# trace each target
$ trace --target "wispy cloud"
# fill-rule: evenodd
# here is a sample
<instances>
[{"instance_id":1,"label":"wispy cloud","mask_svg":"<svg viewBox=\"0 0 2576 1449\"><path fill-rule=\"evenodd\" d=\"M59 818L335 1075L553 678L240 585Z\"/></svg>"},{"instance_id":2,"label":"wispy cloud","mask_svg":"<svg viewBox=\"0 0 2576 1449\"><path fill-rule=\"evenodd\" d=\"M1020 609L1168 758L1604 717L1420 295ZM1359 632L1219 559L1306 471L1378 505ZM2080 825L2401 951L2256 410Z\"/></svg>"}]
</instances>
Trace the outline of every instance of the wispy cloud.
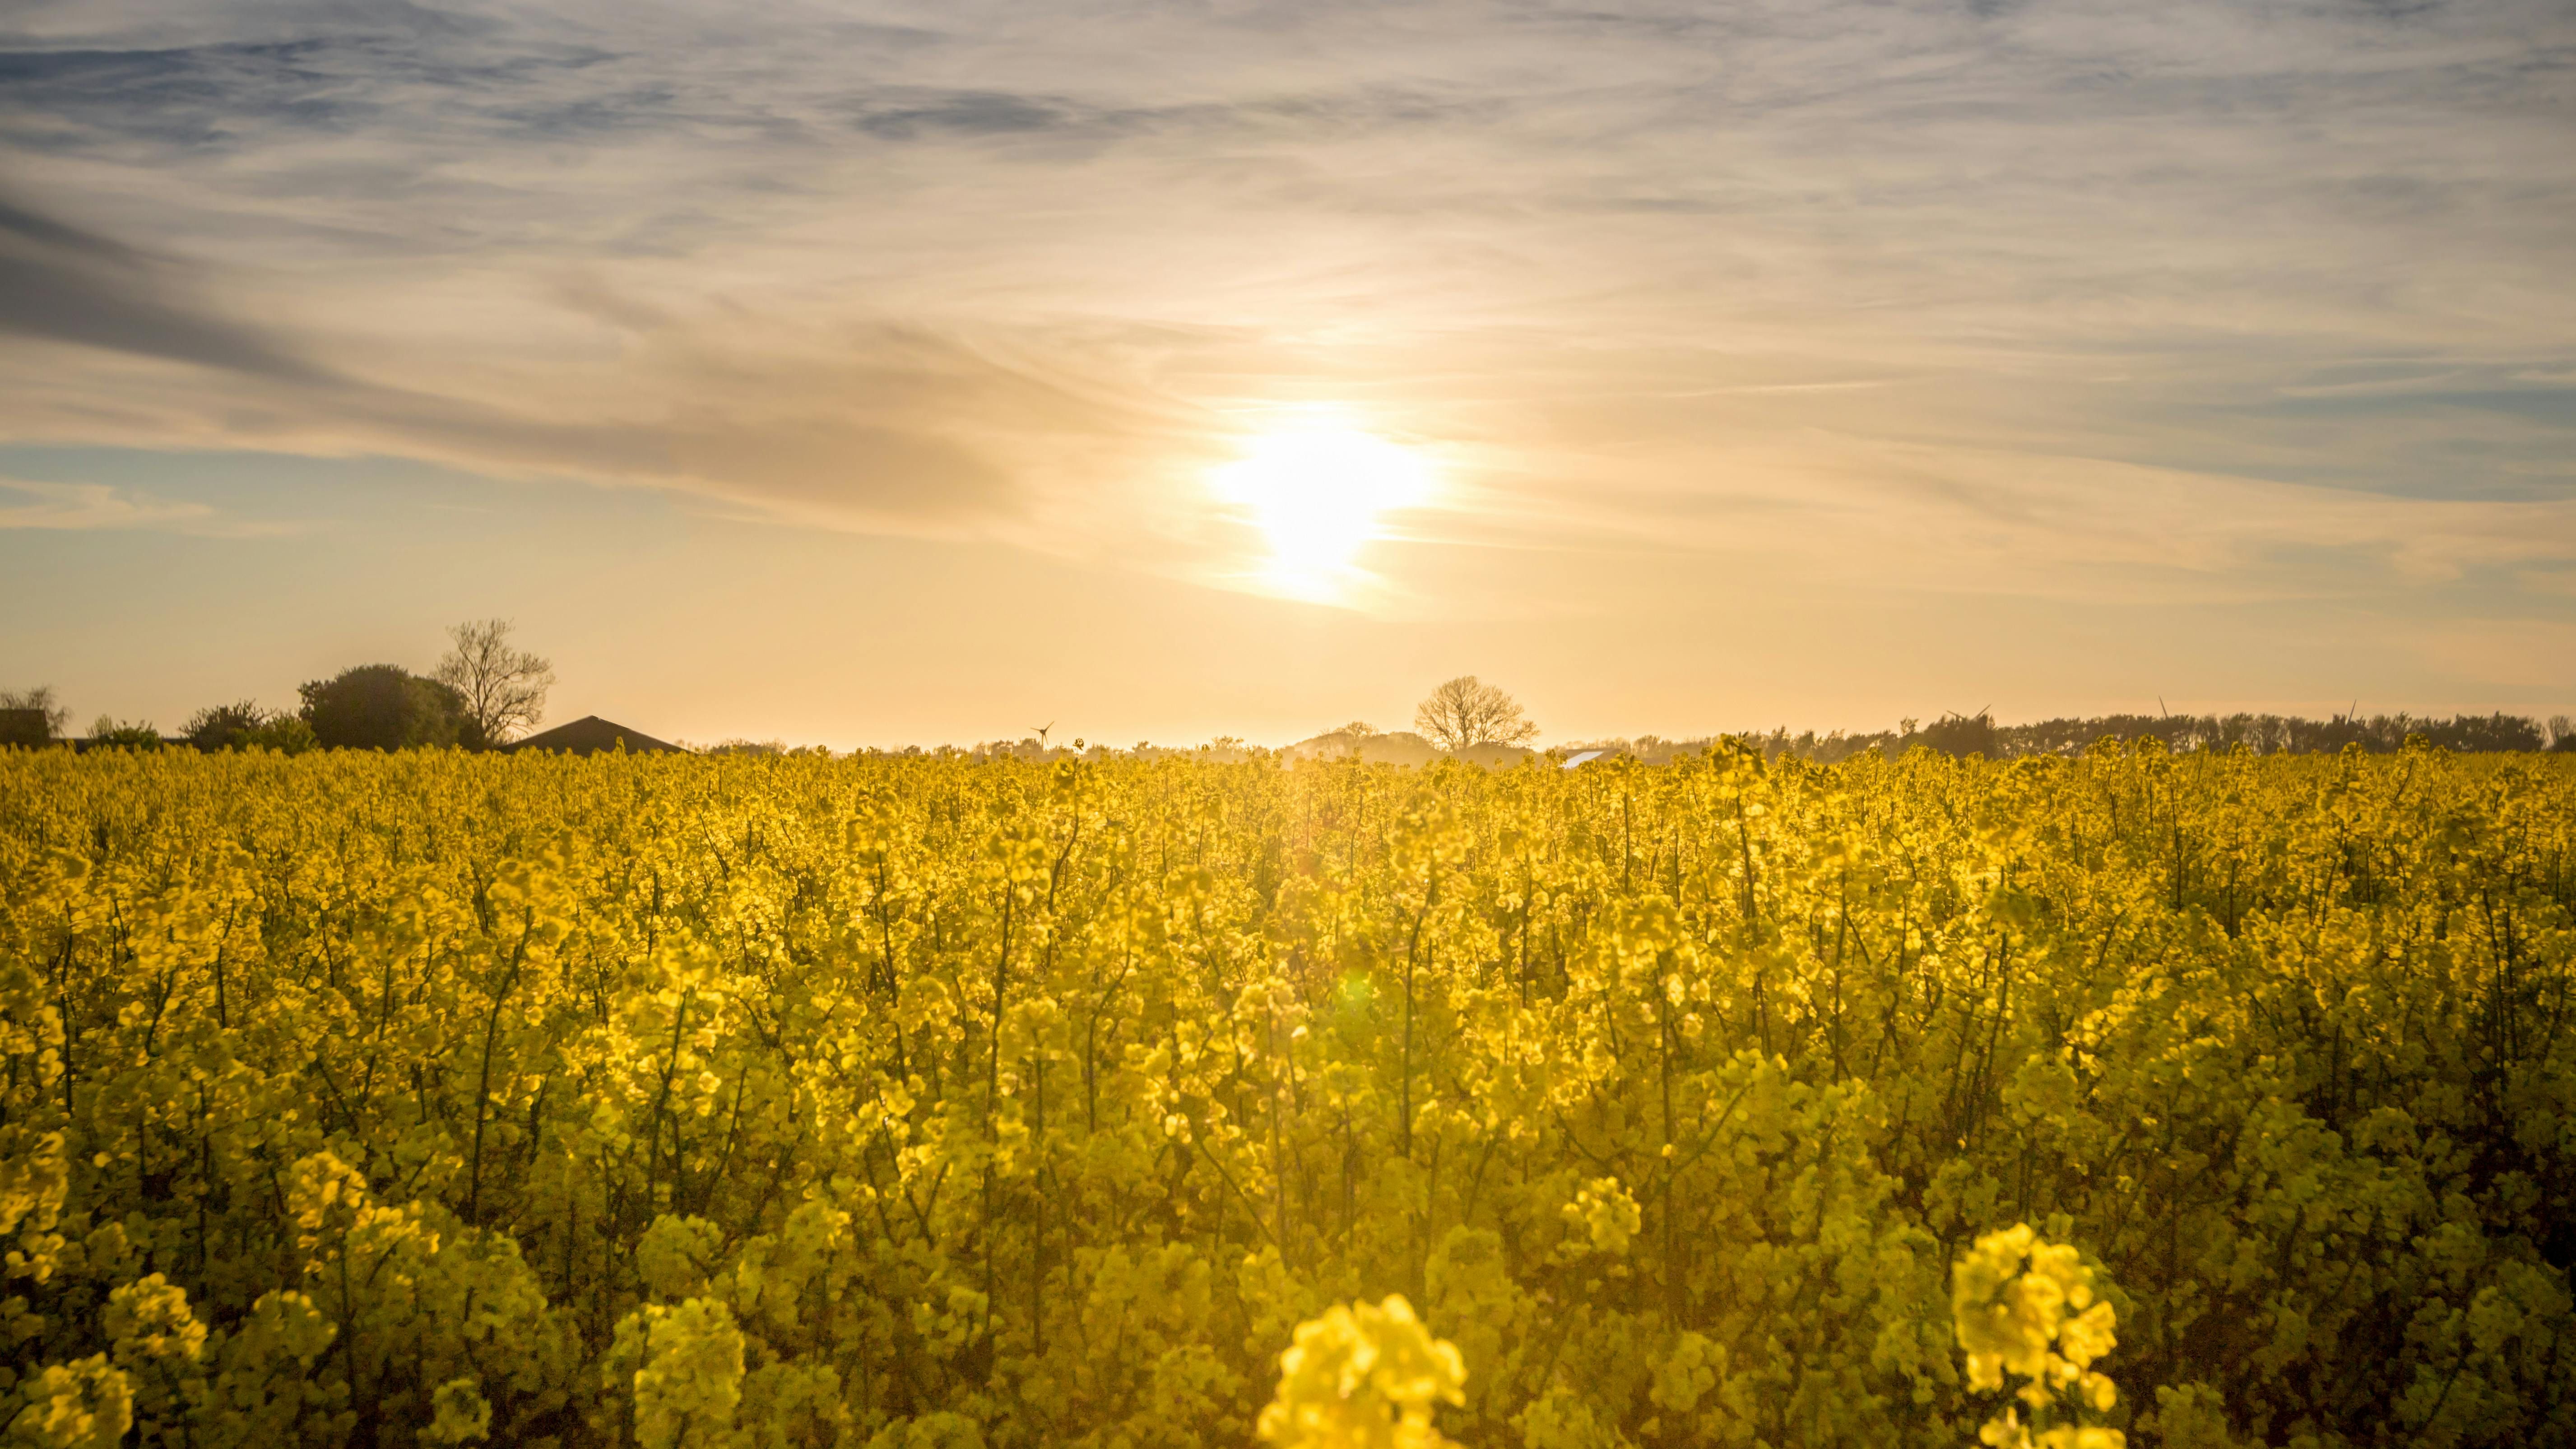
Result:
<instances>
[{"instance_id":1,"label":"wispy cloud","mask_svg":"<svg viewBox=\"0 0 2576 1449\"><path fill-rule=\"evenodd\" d=\"M0 477L0 530L98 531L103 530L154 530L218 537L273 537L305 532L308 525L293 521L232 519L203 503L157 498L102 484L34 481Z\"/></svg>"},{"instance_id":2,"label":"wispy cloud","mask_svg":"<svg viewBox=\"0 0 2576 1449\"><path fill-rule=\"evenodd\" d=\"M181 270L124 244L65 223L0 197L0 333L181 362L303 386L332 383L334 378L255 326L224 317L190 294Z\"/></svg>"},{"instance_id":3,"label":"wispy cloud","mask_svg":"<svg viewBox=\"0 0 2576 1449\"><path fill-rule=\"evenodd\" d=\"M217 7L135 0L21 7L0 31L0 132L17 184L0 224L0 428L15 437L406 454L497 472L668 487L819 527L975 534L1186 573L1223 535L1194 479L1250 408L1335 400L1440 452L1469 511L1411 521L1417 537L1455 542L1762 550L1856 573L2070 593L2219 586L2254 596L2558 566L2575 550L2573 187L2562 97L2576 65L2576 15L2551 0L2416 7L2187 3L1431 5L783 5L267 3Z\"/></svg>"}]
</instances>

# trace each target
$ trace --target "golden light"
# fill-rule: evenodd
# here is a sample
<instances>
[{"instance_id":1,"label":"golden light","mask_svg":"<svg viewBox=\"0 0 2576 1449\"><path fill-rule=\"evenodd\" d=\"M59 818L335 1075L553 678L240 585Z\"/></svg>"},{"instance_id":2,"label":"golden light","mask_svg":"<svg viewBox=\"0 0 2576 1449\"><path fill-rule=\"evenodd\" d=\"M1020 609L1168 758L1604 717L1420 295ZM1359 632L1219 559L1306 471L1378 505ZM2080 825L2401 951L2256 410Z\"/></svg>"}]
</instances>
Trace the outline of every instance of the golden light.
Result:
<instances>
[{"instance_id":1,"label":"golden light","mask_svg":"<svg viewBox=\"0 0 2576 1449\"><path fill-rule=\"evenodd\" d=\"M1236 506L1263 535L1271 553L1262 579L1273 590L1294 597L1326 602L1342 599L1366 577L1356 562L1362 547L1383 535L1383 518L1388 512L1425 503L1431 491L1431 469L1416 452L1361 429L1336 423L1315 423L1271 430L1248 439L1239 459L1214 469L1210 483L1219 497Z\"/></svg>"}]
</instances>

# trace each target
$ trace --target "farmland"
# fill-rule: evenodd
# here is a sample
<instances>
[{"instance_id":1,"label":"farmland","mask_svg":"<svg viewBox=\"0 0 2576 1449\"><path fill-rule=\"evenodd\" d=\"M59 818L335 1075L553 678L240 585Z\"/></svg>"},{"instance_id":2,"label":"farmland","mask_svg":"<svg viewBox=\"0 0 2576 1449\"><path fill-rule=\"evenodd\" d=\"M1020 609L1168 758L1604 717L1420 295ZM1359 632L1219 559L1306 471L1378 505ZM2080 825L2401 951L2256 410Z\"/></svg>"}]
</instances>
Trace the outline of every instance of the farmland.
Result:
<instances>
[{"instance_id":1,"label":"farmland","mask_svg":"<svg viewBox=\"0 0 2576 1449\"><path fill-rule=\"evenodd\" d=\"M1401 769L1349 763L271 754L0 752L1 1412L19 1442L189 1444L1160 1446L1250 1443L1298 1325L1399 1293L1464 1368L1438 1431L1472 1446L1965 1444L2008 1400L1961 1351L1953 1288L1987 1234L2026 1224L2109 1304L2103 1390L2021 1410L2174 1446L2576 1443L2576 1038L2576 760L2560 756L2171 754L2152 744L1999 764L1920 752L1820 766L1725 745L1674 764Z\"/></svg>"}]
</instances>

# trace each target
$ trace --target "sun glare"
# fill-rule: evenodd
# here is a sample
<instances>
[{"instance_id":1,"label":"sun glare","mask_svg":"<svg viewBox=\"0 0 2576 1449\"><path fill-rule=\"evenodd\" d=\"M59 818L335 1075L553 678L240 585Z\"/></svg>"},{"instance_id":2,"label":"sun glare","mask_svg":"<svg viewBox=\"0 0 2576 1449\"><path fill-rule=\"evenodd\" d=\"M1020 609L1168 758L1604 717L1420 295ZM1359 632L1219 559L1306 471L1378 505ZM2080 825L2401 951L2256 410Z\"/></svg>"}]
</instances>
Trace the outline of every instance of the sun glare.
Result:
<instances>
[{"instance_id":1,"label":"sun glare","mask_svg":"<svg viewBox=\"0 0 2576 1449\"><path fill-rule=\"evenodd\" d=\"M1364 576L1356 563L1359 551L1382 533L1382 519L1386 512L1423 503L1430 490L1430 469L1412 450L1360 429L1341 425L1311 425L1270 431L1248 439L1239 458L1214 470L1211 481L1218 495L1238 508L1263 534L1271 553L1262 577L1269 587L1289 596L1319 601L1342 600Z\"/></svg>"}]
</instances>

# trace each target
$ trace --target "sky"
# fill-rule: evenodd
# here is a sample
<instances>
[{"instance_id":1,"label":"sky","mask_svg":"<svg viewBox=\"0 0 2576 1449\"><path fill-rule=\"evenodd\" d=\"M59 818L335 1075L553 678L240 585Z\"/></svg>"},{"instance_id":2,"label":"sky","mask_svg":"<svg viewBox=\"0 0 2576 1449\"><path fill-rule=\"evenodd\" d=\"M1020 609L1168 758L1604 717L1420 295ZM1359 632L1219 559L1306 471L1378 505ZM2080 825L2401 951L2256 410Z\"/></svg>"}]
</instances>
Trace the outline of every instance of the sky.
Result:
<instances>
[{"instance_id":1,"label":"sky","mask_svg":"<svg viewBox=\"0 0 2576 1449\"><path fill-rule=\"evenodd\" d=\"M1875 729L1948 711L2576 711L2576 9L2561 0L1963 3L809 3L14 0L0 18L0 689L50 683L76 713L159 722L240 697L291 707L297 684L361 662L430 667L456 621L499 615L556 667L550 722L596 713L665 737L891 745L1020 737L1285 743L1356 718L1399 729L1433 683L1468 672L1515 692L1551 740L1764 727Z\"/></svg>"}]
</instances>

